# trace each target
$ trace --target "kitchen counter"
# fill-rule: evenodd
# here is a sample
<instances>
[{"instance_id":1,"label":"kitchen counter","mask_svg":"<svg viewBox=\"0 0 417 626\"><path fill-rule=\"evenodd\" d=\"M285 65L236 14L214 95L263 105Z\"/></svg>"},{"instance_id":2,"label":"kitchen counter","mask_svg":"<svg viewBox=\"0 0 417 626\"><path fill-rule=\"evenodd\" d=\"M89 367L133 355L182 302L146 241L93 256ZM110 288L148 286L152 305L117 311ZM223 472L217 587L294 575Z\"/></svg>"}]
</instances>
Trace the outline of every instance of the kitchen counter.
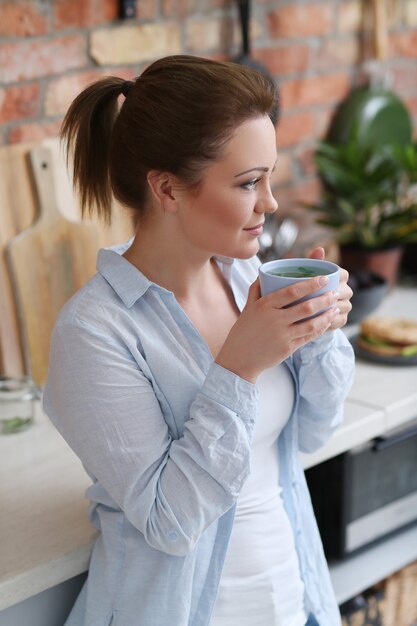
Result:
<instances>
[{"instance_id":1,"label":"kitchen counter","mask_svg":"<svg viewBox=\"0 0 417 626\"><path fill-rule=\"evenodd\" d=\"M0 437L0 464L1 472L0 495L0 611L79 574L87 570L89 557L96 533L87 520L88 504L83 494L90 481L80 462L44 415L39 410L35 425L26 432ZM302 455L303 465L308 467L386 432L417 417L417 366L394 367L358 361L354 385L345 406L345 421L327 445L313 455ZM398 315L417 318L417 288L396 288L385 300L376 313ZM349 326L346 331L349 336L358 330Z\"/></svg>"},{"instance_id":2,"label":"kitchen counter","mask_svg":"<svg viewBox=\"0 0 417 626\"><path fill-rule=\"evenodd\" d=\"M40 592L64 581L86 570L88 566L90 552L97 532L89 523L87 517L88 502L83 496L85 490L91 482L84 470L81 463L46 417L38 410L35 425L23 432L0 437L0 611Z\"/></svg>"}]
</instances>

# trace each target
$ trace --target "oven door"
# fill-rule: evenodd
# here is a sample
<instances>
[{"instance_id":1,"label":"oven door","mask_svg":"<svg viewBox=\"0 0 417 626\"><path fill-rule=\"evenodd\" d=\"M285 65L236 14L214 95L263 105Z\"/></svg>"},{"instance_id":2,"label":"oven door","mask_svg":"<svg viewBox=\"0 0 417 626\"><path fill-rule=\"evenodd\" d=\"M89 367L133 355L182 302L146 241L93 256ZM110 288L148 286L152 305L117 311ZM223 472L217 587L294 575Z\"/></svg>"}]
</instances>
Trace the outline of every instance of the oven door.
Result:
<instances>
[{"instance_id":1,"label":"oven door","mask_svg":"<svg viewBox=\"0 0 417 626\"><path fill-rule=\"evenodd\" d=\"M344 553L350 553L417 520L417 424L409 428L393 433L389 436L374 440L368 448L347 455L344 512L345 535L344 540Z\"/></svg>"},{"instance_id":2,"label":"oven door","mask_svg":"<svg viewBox=\"0 0 417 626\"><path fill-rule=\"evenodd\" d=\"M391 432L388 436L376 439L364 445L333 458L307 470L306 477L325 552L328 559L340 558L351 554L388 535L412 523L417 522L417 421L408 428Z\"/></svg>"}]
</instances>

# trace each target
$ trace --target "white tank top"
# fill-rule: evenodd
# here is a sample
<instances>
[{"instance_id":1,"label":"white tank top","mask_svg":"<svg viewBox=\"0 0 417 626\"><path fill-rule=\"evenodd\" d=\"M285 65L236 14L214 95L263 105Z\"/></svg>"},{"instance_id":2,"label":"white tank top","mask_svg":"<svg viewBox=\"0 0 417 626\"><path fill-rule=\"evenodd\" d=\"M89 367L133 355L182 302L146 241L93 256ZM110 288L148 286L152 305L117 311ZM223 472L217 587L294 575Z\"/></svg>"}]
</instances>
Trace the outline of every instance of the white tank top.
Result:
<instances>
[{"instance_id":1,"label":"white tank top","mask_svg":"<svg viewBox=\"0 0 417 626\"><path fill-rule=\"evenodd\" d=\"M294 403L294 390L292 378L287 367L282 364L263 372L258 380L260 395L260 408L254 430L251 454L251 472L241 491L237 503L234 523L210 626L304 626L307 620L303 605L304 586L301 579L292 530L281 497L281 489L278 483L279 474L277 440L279 434L288 420Z\"/></svg>"}]
</instances>

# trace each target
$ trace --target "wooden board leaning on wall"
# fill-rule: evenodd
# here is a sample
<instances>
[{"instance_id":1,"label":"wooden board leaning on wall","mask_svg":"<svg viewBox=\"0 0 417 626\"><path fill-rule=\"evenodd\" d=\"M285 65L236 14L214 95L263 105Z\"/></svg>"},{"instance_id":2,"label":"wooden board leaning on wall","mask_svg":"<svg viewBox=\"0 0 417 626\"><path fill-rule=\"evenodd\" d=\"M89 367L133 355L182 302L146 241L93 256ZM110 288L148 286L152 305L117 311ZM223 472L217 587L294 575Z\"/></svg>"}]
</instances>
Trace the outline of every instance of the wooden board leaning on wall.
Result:
<instances>
[{"instance_id":1,"label":"wooden board leaning on wall","mask_svg":"<svg viewBox=\"0 0 417 626\"><path fill-rule=\"evenodd\" d=\"M72 189L62 149L58 137L36 142L0 147L0 375L17 376L28 373L28 366L24 356L23 344L24 340L16 309L16 305L5 253L5 249L9 241L21 232L29 228L37 219L37 202L28 159L29 151L40 144L47 147L53 152L54 175L56 188L58 192L57 197L58 208L64 217L75 222L80 222L80 213L78 201ZM132 230L129 212L121 207L115 206L113 223L109 228L97 221L85 220L94 225L97 230L97 249L124 241L131 236Z\"/></svg>"}]
</instances>

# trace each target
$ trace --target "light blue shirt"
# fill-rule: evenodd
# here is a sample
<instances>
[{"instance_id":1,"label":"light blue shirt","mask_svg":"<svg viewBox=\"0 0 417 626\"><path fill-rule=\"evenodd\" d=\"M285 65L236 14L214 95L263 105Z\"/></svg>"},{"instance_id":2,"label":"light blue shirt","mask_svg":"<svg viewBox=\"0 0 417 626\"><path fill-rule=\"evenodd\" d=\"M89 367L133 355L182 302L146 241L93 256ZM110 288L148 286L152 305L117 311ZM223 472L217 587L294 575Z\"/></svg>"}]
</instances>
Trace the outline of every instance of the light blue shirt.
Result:
<instances>
[{"instance_id":1,"label":"light blue shirt","mask_svg":"<svg viewBox=\"0 0 417 626\"><path fill-rule=\"evenodd\" d=\"M208 347L171 292L151 282L121 255L128 245L99 252L98 273L62 310L52 336L49 373L44 394L44 409L83 464L93 483L88 489L91 523L101 531L92 552L88 579L66 624L75 626L208 626L233 522L235 501L250 470L251 435L258 408L258 388L215 363ZM306 613L313 612L321 626L338 626L340 618L297 450L313 451L325 442L342 419L343 401L352 383L354 363L352 350L342 331L334 331L305 346L286 361L294 379L297 399L292 416L278 439L280 477L285 507L292 525L304 584ZM238 309L244 308L249 286L257 276L258 259L238 260L216 259L233 291Z\"/></svg>"}]
</instances>

